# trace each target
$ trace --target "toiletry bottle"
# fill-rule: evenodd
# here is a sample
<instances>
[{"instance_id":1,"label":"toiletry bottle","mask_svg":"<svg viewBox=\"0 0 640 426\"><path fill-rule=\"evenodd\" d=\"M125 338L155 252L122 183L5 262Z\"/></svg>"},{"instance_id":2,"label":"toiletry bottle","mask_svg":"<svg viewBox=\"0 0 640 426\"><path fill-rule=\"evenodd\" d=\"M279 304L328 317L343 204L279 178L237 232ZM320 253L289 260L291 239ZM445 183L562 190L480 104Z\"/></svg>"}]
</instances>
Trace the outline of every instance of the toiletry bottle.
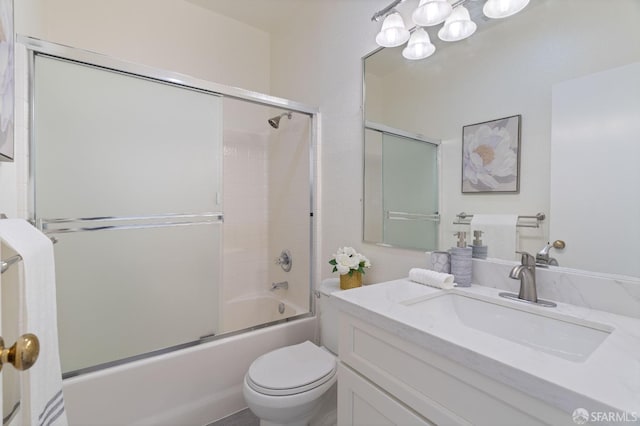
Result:
<instances>
[{"instance_id":1,"label":"toiletry bottle","mask_svg":"<svg viewBox=\"0 0 640 426\"><path fill-rule=\"evenodd\" d=\"M482 241L481 238L483 231L477 230L473 230L474 238L472 246L472 258L486 259L488 251L488 247L486 245L482 245Z\"/></svg>"},{"instance_id":2,"label":"toiletry bottle","mask_svg":"<svg viewBox=\"0 0 640 426\"><path fill-rule=\"evenodd\" d=\"M440 251L433 251L430 255L431 269L436 272L444 273L449 274L451 273L450 256L450 252Z\"/></svg>"},{"instance_id":3,"label":"toiletry bottle","mask_svg":"<svg viewBox=\"0 0 640 426\"><path fill-rule=\"evenodd\" d=\"M472 247L467 247L466 240L466 232L461 231L454 234L458 237L457 247L452 247L450 250L451 266L451 272L454 276L454 280L458 287L467 287L471 286L472 274Z\"/></svg>"}]
</instances>

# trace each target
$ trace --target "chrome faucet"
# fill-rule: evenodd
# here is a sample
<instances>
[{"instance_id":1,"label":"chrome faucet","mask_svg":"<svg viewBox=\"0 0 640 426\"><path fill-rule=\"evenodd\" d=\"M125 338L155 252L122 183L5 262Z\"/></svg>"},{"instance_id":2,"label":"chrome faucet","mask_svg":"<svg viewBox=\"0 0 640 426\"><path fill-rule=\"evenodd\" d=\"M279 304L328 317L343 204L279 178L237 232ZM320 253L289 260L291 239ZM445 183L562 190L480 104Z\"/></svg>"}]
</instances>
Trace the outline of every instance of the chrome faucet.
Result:
<instances>
[{"instance_id":1,"label":"chrome faucet","mask_svg":"<svg viewBox=\"0 0 640 426\"><path fill-rule=\"evenodd\" d=\"M559 266L558 261L554 258L549 256L549 253L552 248L559 249L564 249L566 245L564 241L560 240L557 240L552 243L547 243L545 247L540 250L536 255L536 264L543 266L549 265L554 266Z\"/></svg>"},{"instance_id":2,"label":"chrome faucet","mask_svg":"<svg viewBox=\"0 0 640 426\"><path fill-rule=\"evenodd\" d=\"M514 267L510 272L509 277L513 279L519 279L521 283L518 298L534 303L538 300L537 295L535 271L536 264L536 260L533 256L526 252L516 252L522 255L521 260L521 264Z\"/></svg>"},{"instance_id":3,"label":"chrome faucet","mask_svg":"<svg viewBox=\"0 0 640 426\"><path fill-rule=\"evenodd\" d=\"M283 281L281 282L273 282L271 285L270 291L274 291L274 290L282 288L283 289L288 289L289 287L288 281Z\"/></svg>"},{"instance_id":4,"label":"chrome faucet","mask_svg":"<svg viewBox=\"0 0 640 426\"><path fill-rule=\"evenodd\" d=\"M529 253L517 251L516 253L522 254L521 264L513 267L509 274L510 278L520 280L519 294L502 292L498 296L547 307L553 307L557 306L554 302L538 299L537 295L536 278L536 258Z\"/></svg>"}]
</instances>

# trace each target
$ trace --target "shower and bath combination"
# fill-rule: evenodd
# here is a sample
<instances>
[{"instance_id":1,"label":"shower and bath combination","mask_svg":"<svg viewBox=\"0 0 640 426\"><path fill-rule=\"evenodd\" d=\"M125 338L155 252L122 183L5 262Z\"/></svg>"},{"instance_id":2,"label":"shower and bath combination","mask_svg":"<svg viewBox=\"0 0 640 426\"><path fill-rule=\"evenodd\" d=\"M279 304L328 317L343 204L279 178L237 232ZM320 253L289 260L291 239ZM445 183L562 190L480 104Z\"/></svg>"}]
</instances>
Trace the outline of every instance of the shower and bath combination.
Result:
<instances>
[{"instance_id":1,"label":"shower and bath combination","mask_svg":"<svg viewBox=\"0 0 640 426\"><path fill-rule=\"evenodd\" d=\"M274 129L278 129L279 127L279 123L282 117L286 116L289 119L293 118L292 117L292 113L290 112L286 112L274 117L269 119L268 122Z\"/></svg>"}]
</instances>

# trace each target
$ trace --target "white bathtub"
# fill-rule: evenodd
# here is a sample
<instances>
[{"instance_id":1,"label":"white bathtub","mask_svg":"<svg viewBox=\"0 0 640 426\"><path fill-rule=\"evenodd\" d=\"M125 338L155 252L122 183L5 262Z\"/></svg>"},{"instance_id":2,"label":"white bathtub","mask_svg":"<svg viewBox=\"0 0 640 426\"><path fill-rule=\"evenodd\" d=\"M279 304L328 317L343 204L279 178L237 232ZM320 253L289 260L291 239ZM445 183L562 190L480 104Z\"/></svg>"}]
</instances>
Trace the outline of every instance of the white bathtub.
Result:
<instances>
[{"instance_id":1,"label":"white bathtub","mask_svg":"<svg viewBox=\"0 0 640 426\"><path fill-rule=\"evenodd\" d=\"M247 407L241 394L243 377L249 366L258 356L276 348L315 339L316 317L309 317L236 335L185 349L64 380L65 403L70 425L204 425Z\"/></svg>"},{"instance_id":2,"label":"white bathtub","mask_svg":"<svg viewBox=\"0 0 640 426\"><path fill-rule=\"evenodd\" d=\"M297 315L305 313L306 311L286 300L280 299L274 294L266 293L234 299L225 303L222 309L223 313L220 323L222 332L227 332L245 329L258 325L288 318ZM283 307L283 312L279 311Z\"/></svg>"}]
</instances>

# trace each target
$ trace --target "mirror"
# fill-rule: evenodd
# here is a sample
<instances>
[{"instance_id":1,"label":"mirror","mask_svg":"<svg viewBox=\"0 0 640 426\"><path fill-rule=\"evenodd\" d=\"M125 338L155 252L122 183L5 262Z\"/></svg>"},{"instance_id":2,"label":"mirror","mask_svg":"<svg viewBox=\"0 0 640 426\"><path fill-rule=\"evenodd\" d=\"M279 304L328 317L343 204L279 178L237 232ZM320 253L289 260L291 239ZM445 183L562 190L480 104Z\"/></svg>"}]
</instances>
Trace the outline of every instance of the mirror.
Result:
<instances>
[{"instance_id":1,"label":"mirror","mask_svg":"<svg viewBox=\"0 0 640 426\"><path fill-rule=\"evenodd\" d=\"M640 114L640 84L637 69L640 58L640 4L635 0L619 0L603 5L599 2L538 0L529 4L522 12L505 20L490 20L482 16L483 1L471 1L466 4L479 28L475 35L456 43L438 42L437 27L427 28L437 52L425 60L409 61L401 56L402 47L378 50L364 58L365 98L365 120L441 140L440 213L438 248L442 250L454 245L453 232L470 228L455 224L458 213L535 215L540 212L547 216L538 228L518 228L517 249L536 253L549 241L564 240L567 248L550 252L561 266L640 278L637 243L640 239L640 197L636 196L640 173L639 125L634 122ZM518 193L462 193L462 127L516 115L521 115L520 186Z\"/></svg>"},{"instance_id":2,"label":"mirror","mask_svg":"<svg viewBox=\"0 0 640 426\"><path fill-rule=\"evenodd\" d=\"M435 250L438 246L438 149L439 141L428 140L420 135L405 132L374 123L368 122L365 126L364 155L364 240L381 245L406 247L423 250Z\"/></svg>"}]
</instances>

